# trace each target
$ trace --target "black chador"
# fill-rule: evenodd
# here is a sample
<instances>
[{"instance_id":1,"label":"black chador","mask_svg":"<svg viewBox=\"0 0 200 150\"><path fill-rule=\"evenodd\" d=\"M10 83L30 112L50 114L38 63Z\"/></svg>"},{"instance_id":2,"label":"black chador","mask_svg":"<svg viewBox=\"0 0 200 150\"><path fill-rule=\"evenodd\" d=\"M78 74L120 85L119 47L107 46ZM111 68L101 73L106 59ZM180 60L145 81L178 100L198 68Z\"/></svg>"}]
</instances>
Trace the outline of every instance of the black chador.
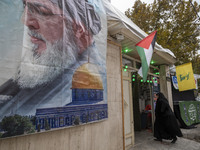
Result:
<instances>
[{"instance_id":1,"label":"black chador","mask_svg":"<svg viewBox=\"0 0 200 150\"><path fill-rule=\"evenodd\" d=\"M156 117L154 125L154 137L156 137L155 141L162 141L162 139L172 140L172 143L175 143L177 139L177 137L175 136L181 137L183 136L177 122L176 118L169 105L168 101L164 96L162 93L157 93L159 94L156 94L158 98L156 104L155 115Z\"/></svg>"}]
</instances>

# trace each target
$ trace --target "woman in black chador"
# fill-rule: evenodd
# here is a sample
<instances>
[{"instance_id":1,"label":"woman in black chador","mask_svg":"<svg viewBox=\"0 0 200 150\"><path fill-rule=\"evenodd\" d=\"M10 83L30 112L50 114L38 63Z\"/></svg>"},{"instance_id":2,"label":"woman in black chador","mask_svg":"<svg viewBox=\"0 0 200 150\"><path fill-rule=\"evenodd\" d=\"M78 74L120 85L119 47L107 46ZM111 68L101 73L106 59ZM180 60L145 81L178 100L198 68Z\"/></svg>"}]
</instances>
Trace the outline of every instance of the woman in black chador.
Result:
<instances>
[{"instance_id":1,"label":"woman in black chador","mask_svg":"<svg viewBox=\"0 0 200 150\"><path fill-rule=\"evenodd\" d=\"M162 141L162 139L172 140L171 144L172 143L174 143L177 141L177 137L175 136L181 137L183 136L177 122L176 118L169 105L168 101L162 93L157 93L156 95L158 98L156 104L155 115L156 117L154 125L154 137L156 137L155 141Z\"/></svg>"}]
</instances>

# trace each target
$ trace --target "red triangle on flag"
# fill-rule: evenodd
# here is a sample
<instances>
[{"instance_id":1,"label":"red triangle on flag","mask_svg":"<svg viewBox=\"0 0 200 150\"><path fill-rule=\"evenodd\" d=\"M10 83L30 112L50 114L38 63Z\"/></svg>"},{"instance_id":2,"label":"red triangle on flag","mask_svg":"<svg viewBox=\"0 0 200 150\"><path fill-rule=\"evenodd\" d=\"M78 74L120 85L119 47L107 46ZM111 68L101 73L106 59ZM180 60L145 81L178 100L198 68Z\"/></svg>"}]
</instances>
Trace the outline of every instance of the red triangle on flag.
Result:
<instances>
[{"instance_id":1,"label":"red triangle on flag","mask_svg":"<svg viewBox=\"0 0 200 150\"><path fill-rule=\"evenodd\" d=\"M155 35L157 31L152 32L149 36L146 37L135 45L138 46L139 46L146 49L149 49L151 42L152 44L152 40L153 40Z\"/></svg>"}]
</instances>

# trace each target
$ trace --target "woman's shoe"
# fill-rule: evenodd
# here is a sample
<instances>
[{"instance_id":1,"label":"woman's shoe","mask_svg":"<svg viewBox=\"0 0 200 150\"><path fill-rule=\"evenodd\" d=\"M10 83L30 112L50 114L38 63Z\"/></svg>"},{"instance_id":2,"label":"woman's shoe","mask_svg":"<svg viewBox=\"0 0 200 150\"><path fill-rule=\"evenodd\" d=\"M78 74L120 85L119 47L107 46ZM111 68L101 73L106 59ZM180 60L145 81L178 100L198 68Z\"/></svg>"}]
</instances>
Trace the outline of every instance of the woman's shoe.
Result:
<instances>
[{"instance_id":1,"label":"woman's shoe","mask_svg":"<svg viewBox=\"0 0 200 150\"><path fill-rule=\"evenodd\" d=\"M173 138L173 139L171 143L173 143L173 144L177 141L177 137Z\"/></svg>"}]
</instances>

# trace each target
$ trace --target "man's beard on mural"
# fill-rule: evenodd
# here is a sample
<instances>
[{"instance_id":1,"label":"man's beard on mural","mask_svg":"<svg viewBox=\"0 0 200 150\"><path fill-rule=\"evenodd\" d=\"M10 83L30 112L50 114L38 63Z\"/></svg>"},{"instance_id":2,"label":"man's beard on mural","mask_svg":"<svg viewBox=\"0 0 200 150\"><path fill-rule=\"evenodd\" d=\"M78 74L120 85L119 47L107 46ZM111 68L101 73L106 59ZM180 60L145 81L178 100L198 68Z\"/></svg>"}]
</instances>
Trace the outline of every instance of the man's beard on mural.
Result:
<instances>
[{"instance_id":1,"label":"man's beard on mural","mask_svg":"<svg viewBox=\"0 0 200 150\"><path fill-rule=\"evenodd\" d=\"M53 80L67 68L74 64L77 58L78 54L78 49L72 37L73 36L70 30L64 31L65 35L61 39L57 41L52 44L49 42L37 32L29 30L28 28L25 29L22 53L22 60L19 69L17 77L17 82L20 86L22 88L31 88L51 82ZM36 50L37 52L38 45L32 43L29 35L31 35L46 42L46 44L47 48L41 54L37 54Z\"/></svg>"}]
</instances>

